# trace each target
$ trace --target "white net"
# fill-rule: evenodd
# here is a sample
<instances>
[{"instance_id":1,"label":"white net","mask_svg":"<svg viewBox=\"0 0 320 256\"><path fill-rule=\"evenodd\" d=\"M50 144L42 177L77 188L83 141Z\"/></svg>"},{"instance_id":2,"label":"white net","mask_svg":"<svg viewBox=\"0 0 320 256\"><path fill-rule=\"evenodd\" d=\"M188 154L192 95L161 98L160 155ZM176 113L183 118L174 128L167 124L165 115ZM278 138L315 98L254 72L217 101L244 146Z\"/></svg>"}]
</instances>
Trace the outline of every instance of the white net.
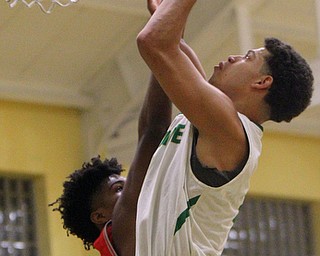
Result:
<instances>
[{"instance_id":1,"label":"white net","mask_svg":"<svg viewBox=\"0 0 320 256\"><path fill-rule=\"evenodd\" d=\"M45 0L47 1L39 0L6 0L6 1L9 5L12 8L16 6L19 2L23 3L24 5L30 8L34 5L38 5L44 13L50 14L56 5L57 6L66 7L74 3L78 2L78 0Z\"/></svg>"}]
</instances>

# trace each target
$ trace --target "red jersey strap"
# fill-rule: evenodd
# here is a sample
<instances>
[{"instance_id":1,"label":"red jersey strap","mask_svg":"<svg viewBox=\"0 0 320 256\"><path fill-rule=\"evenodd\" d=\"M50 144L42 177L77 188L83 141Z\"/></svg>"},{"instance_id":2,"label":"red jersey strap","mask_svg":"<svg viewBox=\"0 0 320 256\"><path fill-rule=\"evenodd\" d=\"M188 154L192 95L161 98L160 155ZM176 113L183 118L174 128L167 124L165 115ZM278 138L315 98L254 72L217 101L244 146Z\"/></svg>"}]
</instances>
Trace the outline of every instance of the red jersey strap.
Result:
<instances>
[{"instance_id":1,"label":"red jersey strap","mask_svg":"<svg viewBox=\"0 0 320 256\"><path fill-rule=\"evenodd\" d=\"M105 226L101 232L99 236L94 243L94 248L98 250L100 252L101 256L117 256L117 255L112 245L113 240L112 239L112 224L111 220L107 222Z\"/></svg>"}]
</instances>

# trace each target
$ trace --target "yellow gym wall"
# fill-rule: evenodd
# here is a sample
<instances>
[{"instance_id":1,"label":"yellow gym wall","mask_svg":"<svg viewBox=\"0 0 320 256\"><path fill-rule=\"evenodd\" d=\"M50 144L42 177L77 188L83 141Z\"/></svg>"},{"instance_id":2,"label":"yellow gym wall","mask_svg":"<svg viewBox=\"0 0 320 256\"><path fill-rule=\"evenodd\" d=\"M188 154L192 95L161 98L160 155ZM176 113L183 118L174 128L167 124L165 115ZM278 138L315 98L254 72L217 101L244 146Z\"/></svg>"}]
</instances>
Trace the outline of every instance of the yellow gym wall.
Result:
<instances>
[{"instance_id":1,"label":"yellow gym wall","mask_svg":"<svg viewBox=\"0 0 320 256\"><path fill-rule=\"evenodd\" d=\"M74 238L67 238L66 234L62 227L59 214L50 210L47 205L58 197L62 191L62 182L68 173L79 167L79 163L83 162L83 147L81 139L80 122L80 112L75 110L62 108L20 103L6 102L1 101L0 106L0 174L13 175L32 175L35 179L37 184L36 189L37 205L39 209L36 216L39 227L38 237L41 242L40 256L58 256L87 255L83 250L81 242Z\"/></svg>"},{"instance_id":2,"label":"yellow gym wall","mask_svg":"<svg viewBox=\"0 0 320 256\"><path fill-rule=\"evenodd\" d=\"M314 242L316 252L315 255L320 256L320 138L305 137L301 137L290 135L278 134L265 132L263 139L263 148L258 169L252 177L249 195L286 199L303 200L312 203L312 207L314 230L313 230L315 239Z\"/></svg>"},{"instance_id":3,"label":"yellow gym wall","mask_svg":"<svg viewBox=\"0 0 320 256\"><path fill-rule=\"evenodd\" d=\"M47 205L58 197L62 191L62 183L70 172L80 167L83 161L83 146L81 138L81 113L77 110L20 103L0 102L0 173L12 175L32 175L37 182L37 198L39 210L37 216L39 223L39 236L41 243L41 256L98 256L97 252L93 251L89 252L85 251L80 240L72 236L68 237L62 227L59 214L50 210ZM313 202L315 215L314 224L317 241L320 241L319 215L320 211L320 159L319 155L320 149L320 138L315 138L290 136L265 132L263 140L263 151L258 170L253 177L251 184L250 195L305 200ZM317 250L319 256L320 254L319 242L316 242Z\"/></svg>"},{"instance_id":4,"label":"yellow gym wall","mask_svg":"<svg viewBox=\"0 0 320 256\"><path fill-rule=\"evenodd\" d=\"M263 138L263 147L258 169L255 173L251 181L250 193L260 195L293 199L314 200L320 202L320 138L302 137L294 136L290 135L276 134L265 132Z\"/></svg>"}]
</instances>

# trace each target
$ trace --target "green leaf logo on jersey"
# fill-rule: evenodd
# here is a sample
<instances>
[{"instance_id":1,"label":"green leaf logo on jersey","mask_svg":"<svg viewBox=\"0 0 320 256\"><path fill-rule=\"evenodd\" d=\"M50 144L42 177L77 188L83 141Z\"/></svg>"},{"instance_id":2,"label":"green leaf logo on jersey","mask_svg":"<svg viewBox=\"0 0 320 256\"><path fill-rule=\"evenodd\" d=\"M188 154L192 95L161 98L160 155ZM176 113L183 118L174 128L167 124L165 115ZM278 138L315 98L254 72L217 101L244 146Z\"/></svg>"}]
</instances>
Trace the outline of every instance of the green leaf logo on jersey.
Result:
<instances>
[{"instance_id":1,"label":"green leaf logo on jersey","mask_svg":"<svg viewBox=\"0 0 320 256\"><path fill-rule=\"evenodd\" d=\"M174 234L179 230L186 221L186 220L190 215L189 211L192 206L195 205L200 197L200 195L197 196L192 198L187 202L187 209L182 212L179 216L177 220L177 221Z\"/></svg>"}]
</instances>

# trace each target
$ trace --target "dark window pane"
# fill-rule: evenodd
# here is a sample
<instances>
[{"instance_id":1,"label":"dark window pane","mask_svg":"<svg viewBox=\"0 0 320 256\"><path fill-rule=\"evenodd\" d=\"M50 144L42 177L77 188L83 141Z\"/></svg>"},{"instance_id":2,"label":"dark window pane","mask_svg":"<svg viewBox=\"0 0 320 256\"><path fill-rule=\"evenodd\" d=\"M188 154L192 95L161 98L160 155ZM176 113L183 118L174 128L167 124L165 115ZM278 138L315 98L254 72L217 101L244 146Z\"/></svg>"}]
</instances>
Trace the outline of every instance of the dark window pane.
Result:
<instances>
[{"instance_id":1,"label":"dark window pane","mask_svg":"<svg viewBox=\"0 0 320 256\"><path fill-rule=\"evenodd\" d=\"M31 179L25 179L0 177L0 252L0 256L30 256L28 255L37 256L36 241L36 234L34 205L33 190L33 184Z\"/></svg>"},{"instance_id":2,"label":"dark window pane","mask_svg":"<svg viewBox=\"0 0 320 256\"><path fill-rule=\"evenodd\" d=\"M308 204L299 202L290 201L253 198L247 198L242 206L231 231L222 256L231 256L235 255L240 256L260 255L277 256L314 256L312 240L312 234L310 208Z\"/></svg>"}]
</instances>

